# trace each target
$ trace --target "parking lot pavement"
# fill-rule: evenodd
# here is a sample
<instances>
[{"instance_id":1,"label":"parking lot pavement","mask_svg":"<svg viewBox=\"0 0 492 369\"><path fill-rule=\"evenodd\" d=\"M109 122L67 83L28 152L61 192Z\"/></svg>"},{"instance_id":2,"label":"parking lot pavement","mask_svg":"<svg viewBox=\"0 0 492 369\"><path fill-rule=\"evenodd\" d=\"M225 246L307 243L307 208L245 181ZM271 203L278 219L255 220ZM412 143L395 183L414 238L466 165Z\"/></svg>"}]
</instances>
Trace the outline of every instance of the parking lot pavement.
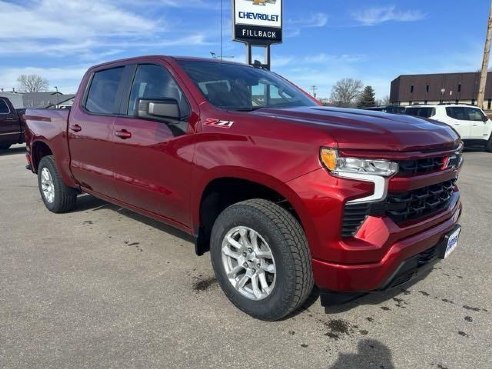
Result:
<instances>
[{"instance_id":1,"label":"parking lot pavement","mask_svg":"<svg viewBox=\"0 0 492 369\"><path fill-rule=\"evenodd\" d=\"M297 314L281 322L269 323L253 320L236 309L228 302L215 281L208 256L195 257L193 246L163 225L89 196L81 196L77 211L63 215L49 214L40 200L35 176L26 171L23 147L17 147L0 157L0 368L6 368L268 368L460 368L491 368L492 326L492 240L492 153L467 152L460 182L465 210L462 219L463 230L458 248L448 260L439 264L427 278L398 293L364 297L356 303L325 312L316 301Z\"/></svg>"}]
</instances>

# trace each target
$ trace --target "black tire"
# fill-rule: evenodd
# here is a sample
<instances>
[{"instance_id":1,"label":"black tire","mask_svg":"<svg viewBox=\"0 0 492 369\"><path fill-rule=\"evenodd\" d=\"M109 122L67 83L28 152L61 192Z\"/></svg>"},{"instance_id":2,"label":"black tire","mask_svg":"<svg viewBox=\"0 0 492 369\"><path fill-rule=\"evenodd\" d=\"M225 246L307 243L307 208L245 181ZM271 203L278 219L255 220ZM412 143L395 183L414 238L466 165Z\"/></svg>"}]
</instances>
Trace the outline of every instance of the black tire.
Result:
<instances>
[{"instance_id":1,"label":"black tire","mask_svg":"<svg viewBox=\"0 0 492 369\"><path fill-rule=\"evenodd\" d=\"M5 151L9 149L11 145L9 144L3 144L1 145L0 146L0 151Z\"/></svg>"},{"instance_id":2,"label":"black tire","mask_svg":"<svg viewBox=\"0 0 492 369\"><path fill-rule=\"evenodd\" d=\"M491 152L492 152L492 133L489 139L486 144L485 149L486 151Z\"/></svg>"},{"instance_id":3,"label":"black tire","mask_svg":"<svg viewBox=\"0 0 492 369\"><path fill-rule=\"evenodd\" d=\"M213 227L211 237L211 259L215 274L222 289L231 302L242 311L257 319L268 321L273 321L281 319L298 309L309 296L313 288L313 281L311 259L308 244L303 229L293 215L283 208L269 201L261 199L252 199L229 206L219 215ZM240 226L250 228L259 234L267 243L275 260L276 274L275 285L267 297L259 301L250 299L242 295L232 284L228 279L222 258L222 242L229 231Z\"/></svg>"},{"instance_id":4,"label":"black tire","mask_svg":"<svg viewBox=\"0 0 492 369\"><path fill-rule=\"evenodd\" d=\"M59 175L55 165L54 159L52 155L41 158L38 168L38 185L41 197L47 209L54 213L65 213L74 209L76 205L77 194L76 190L65 185L63 181ZM53 198L51 198L43 191L42 178L44 169L48 171L51 177Z\"/></svg>"}]
</instances>

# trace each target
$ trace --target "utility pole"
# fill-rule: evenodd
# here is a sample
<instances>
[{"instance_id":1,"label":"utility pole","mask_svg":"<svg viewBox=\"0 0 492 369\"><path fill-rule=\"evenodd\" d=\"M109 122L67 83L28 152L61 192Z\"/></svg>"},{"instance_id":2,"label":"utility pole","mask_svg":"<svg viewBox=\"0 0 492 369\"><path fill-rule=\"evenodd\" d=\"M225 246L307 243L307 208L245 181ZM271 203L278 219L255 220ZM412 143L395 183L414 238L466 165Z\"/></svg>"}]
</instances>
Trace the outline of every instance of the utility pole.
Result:
<instances>
[{"instance_id":1,"label":"utility pole","mask_svg":"<svg viewBox=\"0 0 492 369\"><path fill-rule=\"evenodd\" d=\"M479 93L478 95L477 104L479 108L483 108L485 95L486 84L487 80L488 70L490 51L492 36L492 1L489 13L488 24L486 39L484 51L482 67L480 79Z\"/></svg>"},{"instance_id":2,"label":"utility pole","mask_svg":"<svg viewBox=\"0 0 492 369\"><path fill-rule=\"evenodd\" d=\"M314 86L311 86L312 92L313 97L316 98L316 92L318 88L316 85L312 85Z\"/></svg>"}]
</instances>

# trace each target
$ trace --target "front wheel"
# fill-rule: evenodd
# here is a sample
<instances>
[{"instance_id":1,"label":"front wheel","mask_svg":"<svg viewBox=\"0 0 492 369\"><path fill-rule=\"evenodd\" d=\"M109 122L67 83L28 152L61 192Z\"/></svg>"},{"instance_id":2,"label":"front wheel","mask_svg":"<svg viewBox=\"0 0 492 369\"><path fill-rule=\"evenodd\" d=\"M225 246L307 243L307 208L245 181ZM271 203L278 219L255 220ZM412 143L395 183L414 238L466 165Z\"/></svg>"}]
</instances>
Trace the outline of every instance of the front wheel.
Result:
<instances>
[{"instance_id":1,"label":"front wheel","mask_svg":"<svg viewBox=\"0 0 492 369\"><path fill-rule=\"evenodd\" d=\"M486 151L491 152L492 152L492 132L491 135L488 141L487 142L485 147Z\"/></svg>"},{"instance_id":2,"label":"front wheel","mask_svg":"<svg viewBox=\"0 0 492 369\"><path fill-rule=\"evenodd\" d=\"M278 320L295 311L306 300L313 288L313 280L310 254L305 235L299 223L288 211L269 201L261 199L254 199L235 204L225 209L218 217L212 230L211 241L211 254L212 264L218 281L226 295L235 306L255 318L270 321Z\"/></svg>"},{"instance_id":3,"label":"front wheel","mask_svg":"<svg viewBox=\"0 0 492 369\"><path fill-rule=\"evenodd\" d=\"M38 186L43 201L48 210L55 213L64 213L73 210L76 204L77 192L76 190L65 185L57 171L53 157L52 155L41 158L38 168Z\"/></svg>"}]
</instances>

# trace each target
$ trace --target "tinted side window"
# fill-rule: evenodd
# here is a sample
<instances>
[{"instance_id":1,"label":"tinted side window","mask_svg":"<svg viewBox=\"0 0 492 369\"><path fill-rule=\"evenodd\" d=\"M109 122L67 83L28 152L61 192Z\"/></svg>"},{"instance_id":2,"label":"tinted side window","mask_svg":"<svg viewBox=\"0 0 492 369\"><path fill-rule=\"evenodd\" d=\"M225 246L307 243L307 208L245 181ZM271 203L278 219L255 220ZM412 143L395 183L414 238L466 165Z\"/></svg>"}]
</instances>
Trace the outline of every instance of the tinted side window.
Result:
<instances>
[{"instance_id":1,"label":"tinted side window","mask_svg":"<svg viewBox=\"0 0 492 369\"><path fill-rule=\"evenodd\" d=\"M153 99L157 100L162 99L175 99L178 103L182 117L187 117L190 111L189 106L182 92L169 72L164 67L157 65L145 64L138 66L133 83L128 106L128 115L133 116L136 112L138 101L138 99Z\"/></svg>"},{"instance_id":2,"label":"tinted side window","mask_svg":"<svg viewBox=\"0 0 492 369\"><path fill-rule=\"evenodd\" d=\"M472 108L466 108L467 113L468 117L468 120L473 121L482 121L484 120L484 116L482 112L478 109Z\"/></svg>"},{"instance_id":3,"label":"tinted side window","mask_svg":"<svg viewBox=\"0 0 492 369\"><path fill-rule=\"evenodd\" d=\"M435 108L425 107L421 107L423 108L407 108L405 111L406 114L425 118L429 118L435 115L436 111L435 112Z\"/></svg>"},{"instance_id":4,"label":"tinted side window","mask_svg":"<svg viewBox=\"0 0 492 369\"><path fill-rule=\"evenodd\" d=\"M2 99L0 99L0 114L9 114L10 112L10 110L6 102Z\"/></svg>"},{"instance_id":5,"label":"tinted side window","mask_svg":"<svg viewBox=\"0 0 492 369\"><path fill-rule=\"evenodd\" d=\"M86 101L85 107L89 112L103 114L117 114L119 110L117 104L117 93L123 75L124 67L120 67L97 72L93 76L89 89Z\"/></svg>"},{"instance_id":6,"label":"tinted side window","mask_svg":"<svg viewBox=\"0 0 492 369\"><path fill-rule=\"evenodd\" d=\"M464 107L447 107L446 110L447 115L452 118L459 120L468 120L468 113L467 115Z\"/></svg>"}]
</instances>

